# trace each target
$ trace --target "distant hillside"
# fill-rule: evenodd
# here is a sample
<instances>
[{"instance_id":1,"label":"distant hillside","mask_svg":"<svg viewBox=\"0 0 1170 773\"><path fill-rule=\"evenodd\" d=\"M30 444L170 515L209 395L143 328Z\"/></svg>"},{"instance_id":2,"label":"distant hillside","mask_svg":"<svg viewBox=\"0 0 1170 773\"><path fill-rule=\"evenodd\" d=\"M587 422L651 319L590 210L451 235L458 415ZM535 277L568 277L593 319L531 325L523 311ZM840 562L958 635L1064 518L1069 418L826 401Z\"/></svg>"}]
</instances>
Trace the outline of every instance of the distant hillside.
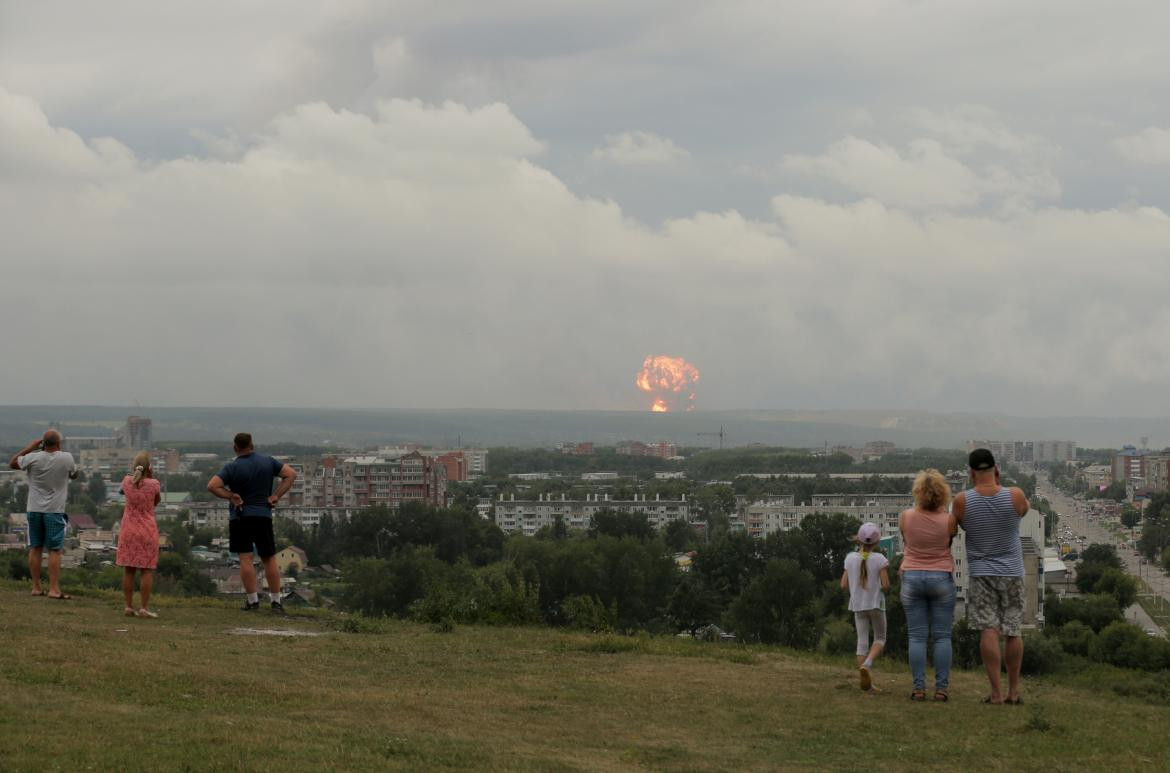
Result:
<instances>
[{"instance_id":1,"label":"distant hillside","mask_svg":"<svg viewBox=\"0 0 1170 773\"><path fill-rule=\"evenodd\" d=\"M1023 418L997 415L937 414L915 411L736 411L657 414L646 412L457 410L441 411L365 411L277 408L141 407L134 411L152 417L156 440L225 440L239 430L251 430L260 442L282 441L360 446L400 442L439 444L542 446L568 440L613 444L624 439L667 440L684 445L717 445L719 439L711 435L723 427L727 445L760 444L797 447L863 443L872 440L889 440L903 447L959 448L970 438L1013 439L1073 439L1084 447L1118 447L1148 435L1152 447L1170 446L1170 418ZM18 446L40 433L49 422L59 422L68 435L108 434L121 424L130 410L106 406L0 406L0 447Z\"/></svg>"},{"instance_id":2,"label":"distant hillside","mask_svg":"<svg viewBox=\"0 0 1170 773\"><path fill-rule=\"evenodd\" d=\"M1111 695L1115 684L1102 677L1092 689L1068 687L1062 677L1024 681L1025 706L980 705L986 685L982 672L955 672L949 704L911 704L905 664L881 660L875 673L882 695L861 695L850 657L799 655L777 648L701 643L673 638L626 637L537 628L456 628L448 632L402 622L371 622L336 617L280 619L265 612L245 614L226 602L156 598L157 621L123 617L116 593L94 594L65 602L29 597L26 587L0 580L0 636L5 644L0 666L0 770L349 770L706 771L975 769L1026 771L1163 769L1170 708ZM295 637L264 635L274 630L313 634Z\"/></svg>"}]
</instances>

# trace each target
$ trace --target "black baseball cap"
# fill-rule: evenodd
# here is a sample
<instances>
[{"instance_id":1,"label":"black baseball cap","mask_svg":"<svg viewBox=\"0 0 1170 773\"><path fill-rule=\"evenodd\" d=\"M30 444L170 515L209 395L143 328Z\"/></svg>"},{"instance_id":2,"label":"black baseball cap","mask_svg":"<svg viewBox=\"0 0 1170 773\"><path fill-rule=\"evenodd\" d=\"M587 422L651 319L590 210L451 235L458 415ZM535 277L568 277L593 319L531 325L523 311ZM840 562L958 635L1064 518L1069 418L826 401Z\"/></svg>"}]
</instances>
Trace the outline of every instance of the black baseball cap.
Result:
<instances>
[{"instance_id":1,"label":"black baseball cap","mask_svg":"<svg viewBox=\"0 0 1170 773\"><path fill-rule=\"evenodd\" d=\"M969 468L976 471L983 471L991 469L996 466L995 460L991 450L984 448L979 448L972 451L969 455Z\"/></svg>"}]
</instances>

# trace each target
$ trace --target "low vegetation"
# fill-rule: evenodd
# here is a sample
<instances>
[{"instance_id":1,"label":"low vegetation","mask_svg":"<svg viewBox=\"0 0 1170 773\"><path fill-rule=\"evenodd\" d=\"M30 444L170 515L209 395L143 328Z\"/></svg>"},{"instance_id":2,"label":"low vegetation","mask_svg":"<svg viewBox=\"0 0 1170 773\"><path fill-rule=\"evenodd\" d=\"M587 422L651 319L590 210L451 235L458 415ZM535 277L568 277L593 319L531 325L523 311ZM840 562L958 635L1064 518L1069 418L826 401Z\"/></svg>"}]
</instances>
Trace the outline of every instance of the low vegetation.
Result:
<instances>
[{"instance_id":1,"label":"low vegetation","mask_svg":"<svg viewBox=\"0 0 1170 773\"><path fill-rule=\"evenodd\" d=\"M544 627L436 626L405 621L325 614L287 619L243 614L224 601L159 597L160 620L123 619L116 594L88 589L72 603L28 597L27 586L3 580L0 584L0 635L5 645L0 665L0 770L323 770L730 770L839 769L859 764L854 734L867 726L865 768L896 770L979 766L1016 770L1087 769L1157 768L1165 762L1164 730L1170 710L1130 677L1135 673L1096 663L1090 671L1025 679L1023 707L981 705L986 683L980 671L955 673L949 704L916 704L905 699L909 678L902 666L883 662L876 677L883 695L861 695L850 657L805 653L768 646L701 642L668 637L597 634ZM318 636L289 637L238 635L238 627L293 630Z\"/></svg>"}]
</instances>

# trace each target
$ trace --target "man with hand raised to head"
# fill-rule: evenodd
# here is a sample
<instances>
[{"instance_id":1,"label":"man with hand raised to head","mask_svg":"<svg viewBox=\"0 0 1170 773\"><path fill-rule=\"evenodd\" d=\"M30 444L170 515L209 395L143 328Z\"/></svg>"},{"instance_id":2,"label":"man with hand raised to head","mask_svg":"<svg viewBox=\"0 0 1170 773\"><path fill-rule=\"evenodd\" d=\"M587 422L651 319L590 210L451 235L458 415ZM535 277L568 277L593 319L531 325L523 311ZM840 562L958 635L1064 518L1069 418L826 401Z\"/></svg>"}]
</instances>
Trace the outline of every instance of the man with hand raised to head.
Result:
<instances>
[{"instance_id":1,"label":"man with hand raised to head","mask_svg":"<svg viewBox=\"0 0 1170 773\"><path fill-rule=\"evenodd\" d=\"M1023 552L1019 532L1020 521L1028 512L1030 505L1023 491L1016 487L1007 488L1000 485L1000 471L990 450L981 447L970 452L969 464L972 487L956 496L952 508L952 515L965 531L969 584L967 614L970 625L981 631L980 651L990 685L990 693L983 702L992 704L1020 704L1019 686L1024 647L1021 631L1025 601ZM1004 658L1008 675L1008 692L1005 698L1001 691L999 637L1005 637Z\"/></svg>"},{"instance_id":2,"label":"man with hand raised to head","mask_svg":"<svg viewBox=\"0 0 1170 773\"><path fill-rule=\"evenodd\" d=\"M71 454L61 450L62 436L57 430L50 429L11 458L9 465L11 469L27 471L28 477L28 494L26 508L28 523L29 568L32 580L32 595L64 600L72 598L60 590L59 583L61 557L67 520L66 509L69 481L78 477L78 468ZM42 554L47 547L49 554L48 567L49 590L46 595L41 586Z\"/></svg>"}]
</instances>

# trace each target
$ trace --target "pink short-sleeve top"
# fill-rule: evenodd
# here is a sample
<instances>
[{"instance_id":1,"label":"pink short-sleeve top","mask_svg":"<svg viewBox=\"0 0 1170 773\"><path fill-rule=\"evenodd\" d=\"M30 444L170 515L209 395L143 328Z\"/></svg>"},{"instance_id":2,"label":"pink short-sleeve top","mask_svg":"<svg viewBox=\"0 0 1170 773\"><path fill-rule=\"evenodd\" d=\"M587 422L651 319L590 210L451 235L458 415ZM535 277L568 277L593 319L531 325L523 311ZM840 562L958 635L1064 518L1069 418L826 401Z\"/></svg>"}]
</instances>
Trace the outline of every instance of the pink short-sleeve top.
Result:
<instances>
[{"instance_id":1,"label":"pink short-sleeve top","mask_svg":"<svg viewBox=\"0 0 1170 773\"><path fill-rule=\"evenodd\" d=\"M902 529L905 542L905 549L901 566L901 570L918 570L954 572L954 564L951 552L950 516L948 512L929 512L916 508L905 511Z\"/></svg>"}]
</instances>

